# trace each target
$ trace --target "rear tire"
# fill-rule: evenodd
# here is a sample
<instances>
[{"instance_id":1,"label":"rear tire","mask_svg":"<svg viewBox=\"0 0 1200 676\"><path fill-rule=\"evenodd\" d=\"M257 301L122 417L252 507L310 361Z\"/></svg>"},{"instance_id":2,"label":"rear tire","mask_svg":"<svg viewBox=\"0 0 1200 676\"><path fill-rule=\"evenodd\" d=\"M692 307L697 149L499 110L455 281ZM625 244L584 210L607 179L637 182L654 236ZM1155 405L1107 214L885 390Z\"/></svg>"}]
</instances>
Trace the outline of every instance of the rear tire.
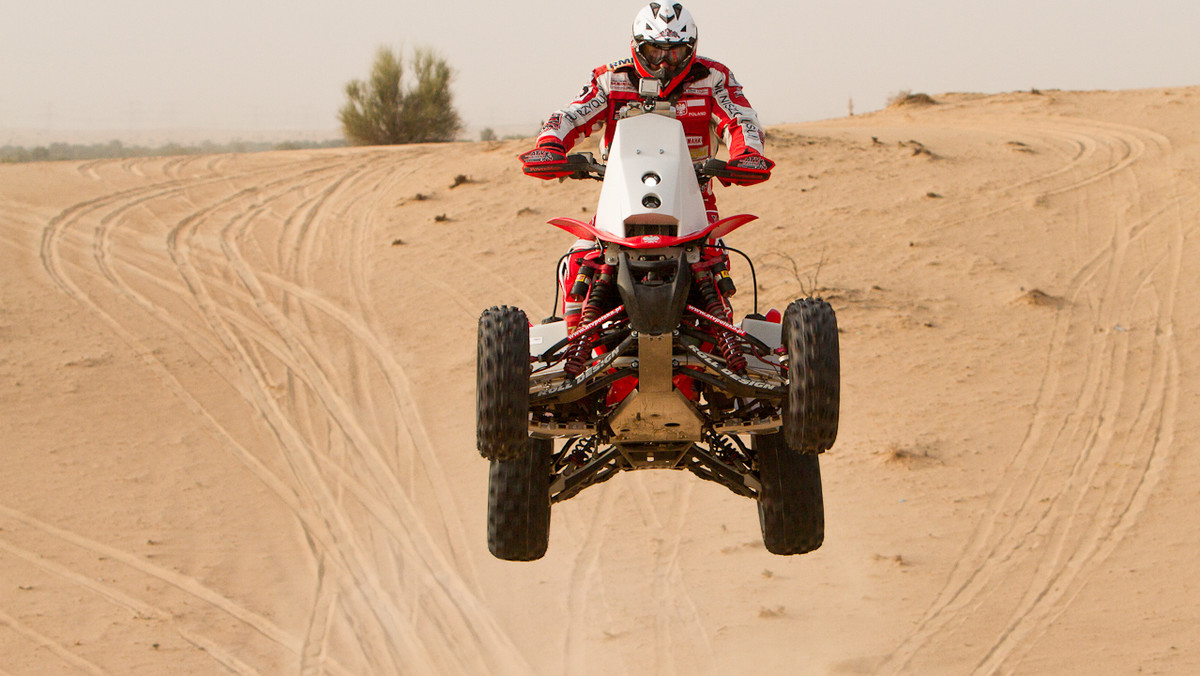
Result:
<instances>
[{"instance_id":1,"label":"rear tire","mask_svg":"<svg viewBox=\"0 0 1200 676\"><path fill-rule=\"evenodd\" d=\"M489 481L487 537L489 549L496 558L511 561L530 561L542 558L548 549L551 509L550 494L552 439L527 439L527 451L514 461L491 461Z\"/></svg>"},{"instance_id":2,"label":"rear tire","mask_svg":"<svg viewBox=\"0 0 1200 676\"><path fill-rule=\"evenodd\" d=\"M815 550L822 545L824 537L824 508L818 455L797 452L786 445L782 434L752 436L752 447L757 457L761 487L758 497L759 517L764 543L769 552L779 555L797 555Z\"/></svg>"},{"instance_id":3,"label":"rear tire","mask_svg":"<svg viewBox=\"0 0 1200 676\"><path fill-rule=\"evenodd\" d=\"M832 447L837 437L840 403L840 362L838 333L835 313L830 305L821 299L806 298L790 303L783 319L783 340L788 353L789 376L788 395L783 408L783 430L788 446L802 453L821 453Z\"/></svg>"},{"instance_id":4,"label":"rear tire","mask_svg":"<svg viewBox=\"0 0 1200 676\"><path fill-rule=\"evenodd\" d=\"M489 308L480 315L478 328L477 377L477 449L486 459L503 461L517 459L525 452L528 427L530 365L529 356L529 327L525 312L513 307L502 306Z\"/></svg>"}]
</instances>

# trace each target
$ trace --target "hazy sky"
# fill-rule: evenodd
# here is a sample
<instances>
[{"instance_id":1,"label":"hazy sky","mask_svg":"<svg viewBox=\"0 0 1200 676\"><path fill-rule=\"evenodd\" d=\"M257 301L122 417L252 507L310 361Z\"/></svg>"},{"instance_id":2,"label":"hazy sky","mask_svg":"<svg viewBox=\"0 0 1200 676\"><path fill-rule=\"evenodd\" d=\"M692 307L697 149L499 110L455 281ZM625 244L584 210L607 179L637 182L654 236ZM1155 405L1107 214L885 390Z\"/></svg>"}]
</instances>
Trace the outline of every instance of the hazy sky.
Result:
<instances>
[{"instance_id":1,"label":"hazy sky","mask_svg":"<svg viewBox=\"0 0 1200 676\"><path fill-rule=\"evenodd\" d=\"M595 66L627 55L630 24L642 1L591 2L354 0L0 0L0 128L71 130L196 127L214 129L337 129L336 116L347 80L366 77L376 48L427 45L439 50L456 71L456 105L470 128L529 129L577 93ZM1200 84L1200 3L1195 0L810 0L688 1L700 31L700 52L731 66L766 125L844 116L851 96L858 112L879 109L893 92L1006 91L1021 89L1119 89Z\"/></svg>"}]
</instances>

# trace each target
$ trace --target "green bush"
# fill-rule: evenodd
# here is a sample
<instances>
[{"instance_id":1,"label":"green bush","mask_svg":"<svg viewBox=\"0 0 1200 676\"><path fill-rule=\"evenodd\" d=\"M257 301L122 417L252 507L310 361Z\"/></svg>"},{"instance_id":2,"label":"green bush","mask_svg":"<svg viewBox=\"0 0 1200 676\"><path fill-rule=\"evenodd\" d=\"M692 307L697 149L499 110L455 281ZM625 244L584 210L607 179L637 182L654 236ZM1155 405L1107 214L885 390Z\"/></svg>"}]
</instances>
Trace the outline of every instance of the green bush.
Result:
<instances>
[{"instance_id":1,"label":"green bush","mask_svg":"<svg viewBox=\"0 0 1200 676\"><path fill-rule=\"evenodd\" d=\"M450 87L453 71L432 49L424 48L415 49L411 70L416 79L415 85L407 88L402 86L404 70L400 55L383 46L377 52L369 80L353 80L346 85L347 101L338 114L346 140L355 145L385 145L411 143L452 141L462 128L461 120L453 105Z\"/></svg>"}]
</instances>

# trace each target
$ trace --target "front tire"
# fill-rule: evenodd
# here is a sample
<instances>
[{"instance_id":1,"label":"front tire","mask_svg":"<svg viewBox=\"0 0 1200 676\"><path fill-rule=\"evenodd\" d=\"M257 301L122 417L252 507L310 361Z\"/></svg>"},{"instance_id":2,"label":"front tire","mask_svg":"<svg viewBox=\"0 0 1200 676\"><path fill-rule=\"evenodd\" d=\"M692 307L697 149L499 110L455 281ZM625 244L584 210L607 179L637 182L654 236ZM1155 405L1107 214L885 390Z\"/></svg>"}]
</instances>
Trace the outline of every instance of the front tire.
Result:
<instances>
[{"instance_id":1,"label":"front tire","mask_svg":"<svg viewBox=\"0 0 1200 676\"><path fill-rule=\"evenodd\" d=\"M840 362L838 333L835 313L830 305L821 299L806 298L790 303L783 319L783 340L787 350L789 371L788 395L783 407L783 429L787 445L802 453L821 453L832 447L837 437L840 403Z\"/></svg>"},{"instance_id":2,"label":"front tire","mask_svg":"<svg viewBox=\"0 0 1200 676\"><path fill-rule=\"evenodd\" d=\"M528 429L530 366L529 355L529 324L524 312L514 307L500 306L485 310L480 316L478 330L477 373L477 447L482 456L490 460L508 461L518 458L525 452Z\"/></svg>"},{"instance_id":3,"label":"front tire","mask_svg":"<svg viewBox=\"0 0 1200 676\"><path fill-rule=\"evenodd\" d=\"M530 561L542 558L548 549L551 510L550 495L552 440L528 437L527 450L520 458L509 461L492 460L490 470L489 481L487 533L489 550L498 559L512 561Z\"/></svg>"},{"instance_id":4,"label":"front tire","mask_svg":"<svg viewBox=\"0 0 1200 676\"><path fill-rule=\"evenodd\" d=\"M815 550L822 545L824 537L824 508L818 455L797 452L786 445L782 434L753 435L752 448L757 456L761 486L758 496L758 508L764 544L769 552L778 555L799 555Z\"/></svg>"}]
</instances>

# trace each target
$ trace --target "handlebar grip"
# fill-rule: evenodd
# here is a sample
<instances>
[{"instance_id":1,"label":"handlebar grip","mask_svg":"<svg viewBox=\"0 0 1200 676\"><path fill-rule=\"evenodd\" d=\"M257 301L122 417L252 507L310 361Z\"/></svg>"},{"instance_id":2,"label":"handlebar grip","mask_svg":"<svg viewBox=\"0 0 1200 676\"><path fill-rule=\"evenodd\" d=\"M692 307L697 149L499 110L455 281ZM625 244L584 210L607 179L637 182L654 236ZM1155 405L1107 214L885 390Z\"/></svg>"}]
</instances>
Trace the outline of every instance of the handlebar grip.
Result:
<instances>
[{"instance_id":1,"label":"handlebar grip","mask_svg":"<svg viewBox=\"0 0 1200 676\"><path fill-rule=\"evenodd\" d=\"M702 163L697 167L697 175L704 177L715 178L727 177L732 173L726 168L727 164L724 160L710 159Z\"/></svg>"},{"instance_id":2,"label":"handlebar grip","mask_svg":"<svg viewBox=\"0 0 1200 676\"><path fill-rule=\"evenodd\" d=\"M581 179L592 178L601 179L604 175L604 165L598 164L590 153L575 153L567 155L567 168L573 172L571 178L576 178Z\"/></svg>"}]
</instances>

